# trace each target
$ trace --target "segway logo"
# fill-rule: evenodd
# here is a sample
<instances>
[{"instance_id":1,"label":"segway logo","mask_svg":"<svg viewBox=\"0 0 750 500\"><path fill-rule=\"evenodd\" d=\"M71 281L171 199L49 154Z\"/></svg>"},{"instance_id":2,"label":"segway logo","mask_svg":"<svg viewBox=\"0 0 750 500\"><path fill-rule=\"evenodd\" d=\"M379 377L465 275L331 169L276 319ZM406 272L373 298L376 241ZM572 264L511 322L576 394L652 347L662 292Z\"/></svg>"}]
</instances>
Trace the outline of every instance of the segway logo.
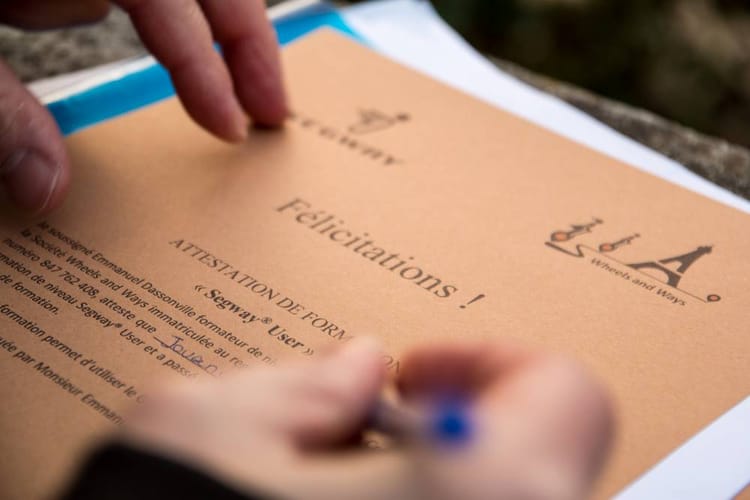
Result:
<instances>
[{"instance_id":1,"label":"segway logo","mask_svg":"<svg viewBox=\"0 0 750 500\"><path fill-rule=\"evenodd\" d=\"M400 122L406 122L410 120L410 116L405 113L400 113L392 115L375 109L361 109L359 112L359 120L349 127L349 132L360 135L367 134L387 129Z\"/></svg>"},{"instance_id":2,"label":"segway logo","mask_svg":"<svg viewBox=\"0 0 750 500\"><path fill-rule=\"evenodd\" d=\"M357 118L336 125L332 125L313 117L296 111L290 114L289 119L290 123L332 145L340 148L343 152L381 166L389 167L405 164L404 160L394 152L383 146L375 145L381 139L379 132L384 131L400 123L405 123L411 120L411 116L406 113L391 114L373 109L362 109L357 112Z\"/></svg>"},{"instance_id":3,"label":"segway logo","mask_svg":"<svg viewBox=\"0 0 750 500\"><path fill-rule=\"evenodd\" d=\"M712 246L701 246L696 249L674 256L658 259L629 263L616 259L612 254L623 246L630 245L642 237L638 233L627 235L614 241L606 241L593 245L571 242L576 238L594 233L597 227L603 225L605 221L594 217L591 221L580 224L571 224L569 229L553 231L545 245L566 255L577 258L591 258L590 263L612 274L630 282L646 290L651 291L677 305L686 305L686 296L708 303L718 302L722 299L718 294L712 293L707 295L695 294L681 287L682 280L689 269L705 256L712 252ZM659 285L667 285L668 289Z\"/></svg>"}]
</instances>

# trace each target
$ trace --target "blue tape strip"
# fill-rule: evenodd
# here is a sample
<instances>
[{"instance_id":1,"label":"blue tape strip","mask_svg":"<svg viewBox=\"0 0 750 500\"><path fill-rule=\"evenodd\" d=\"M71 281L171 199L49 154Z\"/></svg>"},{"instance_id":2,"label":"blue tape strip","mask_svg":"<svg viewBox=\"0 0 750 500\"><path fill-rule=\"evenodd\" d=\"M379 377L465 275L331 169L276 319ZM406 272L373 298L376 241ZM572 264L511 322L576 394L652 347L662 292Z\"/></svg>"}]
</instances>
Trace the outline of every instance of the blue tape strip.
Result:
<instances>
[{"instance_id":1,"label":"blue tape strip","mask_svg":"<svg viewBox=\"0 0 750 500\"><path fill-rule=\"evenodd\" d=\"M61 100L50 103L46 106L57 122L62 134L67 135L81 129L154 103L174 95L174 89L167 71L160 65L155 65L117 80L109 82ZM334 9L324 4L275 21L274 25L280 44L285 45L321 27L330 27L361 41L361 37L349 27Z\"/></svg>"}]
</instances>

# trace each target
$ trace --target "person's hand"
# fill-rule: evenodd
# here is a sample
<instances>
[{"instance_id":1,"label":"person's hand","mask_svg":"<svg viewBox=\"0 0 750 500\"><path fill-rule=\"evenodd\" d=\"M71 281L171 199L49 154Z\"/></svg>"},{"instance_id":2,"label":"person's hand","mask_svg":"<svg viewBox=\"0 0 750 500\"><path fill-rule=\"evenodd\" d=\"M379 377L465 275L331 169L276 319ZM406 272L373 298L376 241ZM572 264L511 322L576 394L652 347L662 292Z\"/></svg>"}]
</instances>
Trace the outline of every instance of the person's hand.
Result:
<instances>
[{"instance_id":1,"label":"person's hand","mask_svg":"<svg viewBox=\"0 0 750 500\"><path fill-rule=\"evenodd\" d=\"M459 448L425 444L394 447L383 452L346 446L355 442L381 393L386 375L379 352L367 344L354 340L346 347L321 359L235 372L222 380L188 381L158 390L126 420L122 438L133 445L204 470L239 490L262 492L289 498L380 498L483 499L488 498L584 499L604 460L612 430L611 409L602 388L574 362L498 344L467 344L445 345L415 351L404 359L398 385L406 404L420 405L443 393L460 393L470 399L474 428L472 440Z\"/></svg>"},{"instance_id":2,"label":"person's hand","mask_svg":"<svg viewBox=\"0 0 750 500\"><path fill-rule=\"evenodd\" d=\"M515 345L477 343L440 345L415 351L402 361L403 371L397 383L403 398L411 402L429 401L440 394L462 394L471 400L474 423L474 438L465 448L437 453L431 450L423 460L426 480L423 487L428 493L425 498L498 499L554 499L579 500L587 497L605 461L614 428L611 404L605 391L578 363L560 356L528 351Z\"/></svg>"},{"instance_id":3,"label":"person's hand","mask_svg":"<svg viewBox=\"0 0 750 500\"><path fill-rule=\"evenodd\" d=\"M208 131L227 141L242 141L247 135L248 115L260 125L276 126L282 123L287 114L276 37L266 17L264 0L118 0L114 2L128 12L144 44L170 72L177 93L189 114ZM0 192L16 207L31 213L45 213L58 206L65 196L71 177L70 165L60 133L53 119L27 90L4 63L0 60ZM106 15L110 6L107 0L0 0L0 22L25 29L47 29L95 21ZM222 46L224 59L212 48L214 40Z\"/></svg>"}]
</instances>

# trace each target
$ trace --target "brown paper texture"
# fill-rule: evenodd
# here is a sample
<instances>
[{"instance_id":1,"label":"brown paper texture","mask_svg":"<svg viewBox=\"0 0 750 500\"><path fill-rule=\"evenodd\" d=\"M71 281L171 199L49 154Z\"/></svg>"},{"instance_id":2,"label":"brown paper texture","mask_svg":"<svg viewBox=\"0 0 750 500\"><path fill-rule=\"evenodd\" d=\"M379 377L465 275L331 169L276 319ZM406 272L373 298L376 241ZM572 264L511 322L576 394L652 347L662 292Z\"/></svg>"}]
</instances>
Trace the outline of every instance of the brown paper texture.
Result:
<instances>
[{"instance_id":1,"label":"brown paper texture","mask_svg":"<svg viewBox=\"0 0 750 500\"><path fill-rule=\"evenodd\" d=\"M387 346L391 371L405 348L439 338L514 339L571 354L586 362L613 390L619 413L619 439L599 490L606 496L620 489L749 393L750 338L746 333L750 295L750 220L748 216L666 183L422 77L332 33L323 31L287 48L284 55L295 115L282 132L254 131L246 145L231 147L212 138L190 121L174 99L78 133L66 140L76 168L72 193L62 209L47 219L21 222L6 217L0 230L0 349L3 407L0 434L0 497L27 498L50 493L62 483L94 440L113 430L127 408L148 395L149 384L167 377L214 377L237 366L272 364L283 358L313 356L326 347L360 334L380 337Z\"/></svg>"}]
</instances>

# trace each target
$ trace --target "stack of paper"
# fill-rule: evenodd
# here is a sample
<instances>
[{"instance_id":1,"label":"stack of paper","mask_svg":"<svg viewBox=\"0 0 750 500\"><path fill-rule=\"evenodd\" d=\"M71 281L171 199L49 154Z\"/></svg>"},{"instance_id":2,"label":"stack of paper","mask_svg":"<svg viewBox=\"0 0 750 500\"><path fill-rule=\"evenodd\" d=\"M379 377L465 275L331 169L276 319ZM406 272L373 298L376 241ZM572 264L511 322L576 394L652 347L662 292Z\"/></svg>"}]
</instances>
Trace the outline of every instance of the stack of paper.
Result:
<instances>
[{"instance_id":1,"label":"stack of paper","mask_svg":"<svg viewBox=\"0 0 750 500\"><path fill-rule=\"evenodd\" d=\"M462 232L462 236L469 239L482 237L487 242L496 236L483 236L475 226L467 226L460 214L479 213L480 209L490 204L497 210L504 227L482 227L482 231L503 231L506 235L496 241L492 251L480 256L491 264L490 268L500 270L506 265L503 255L511 255L520 261L530 255L543 262L535 277L550 287L549 292L559 286L559 293L567 293L562 284L556 284L553 275L560 272L573 281L580 269L569 270L567 261L548 261L548 253L555 253L554 242L546 248L541 243L538 256L536 247L522 248L522 244L532 244L524 228L537 225L549 232L565 229L566 224L592 224L607 212L607 220L617 221L624 234L609 233L604 224L606 237L628 236L624 232L644 234L650 230L652 235L675 239L677 218L669 216L669 207L702 207L704 213L725 219L722 228L734 228L732 238L741 238L732 242L716 228L706 237L712 240L701 244L725 243L717 252L722 252L722 264L705 271L705 267L695 273L715 281L722 272L738 272L727 265L738 262L741 248L748 249L746 218L742 218L732 210L725 209L698 197L691 197L678 190L672 195L663 185L643 176L634 176L624 166L588 152L583 148L575 149L551 135L541 133L527 125L509 118L494 118L495 115L482 110L481 106L432 86L430 83L410 77L380 62L367 62L371 72L378 68L392 78L401 79L409 84L405 86L453 103L454 108L446 108L446 113L455 108L455 107L471 107L476 110L477 122L468 126L478 128L481 123L493 129L476 129L484 140L473 142L466 138L456 141L463 148L470 143L473 149L465 153L477 170L465 171L486 181L484 184L462 178L462 171L455 168L461 161L457 151L442 151L440 157L434 157L419 148L407 146L398 137L384 134L377 147L369 144L369 137L351 137L346 131L347 113L351 114L346 99L326 101L317 108L312 104L318 96L328 95L324 84L349 78L362 95L371 95L371 100L389 108L386 113L403 111L391 108L393 105L409 108L409 115L414 114L409 133L418 145L420 139L440 137L447 144L457 131L446 124L444 132L419 126L419 117L431 114L429 105L413 102L417 94L400 96L368 85L363 80L341 73L343 70L333 66L325 68L333 74L327 76L316 74L312 62L317 61L325 67L315 54L322 49L340 51L344 60L367 57L348 46L340 46L340 41L301 42L307 44L293 49L291 77L304 75L309 88L300 88L292 79L292 86L304 108L298 110L298 117L290 126L295 132L290 144L276 149L261 145L257 139L254 144L264 160L280 166L274 174L249 170L245 182L265 184L276 190L272 192L286 198L258 197L257 206L243 200L241 191L222 192L221 202L214 193L200 190L206 186L199 181L204 173L185 162L185 173L191 172L196 184L169 177L160 178L158 172L144 173L152 185L182 186L184 192L193 192L194 198L212 202L211 218L184 221L186 225L178 219L170 221L175 233L167 244L181 251L184 245L203 246L207 234L213 235L217 241L206 253L219 246L222 249L221 258L241 272L256 272L271 276L274 259L296 257L291 250L278 250L287 247L287 238L294 239L298 244L314 248L327 242L316 239L316 232L301 226L284 230L284 238L272 236L265 242L275 253L267 255L266 264L256 264L260 269L247 269L242 266L242 239L235 241L229 233L224 239L213 231L216 217L240 207L248 213L264 213L270 205L280 214L274 225L289 224L293 214L306 211L324 211L341 218L341 226L329 231L341 231L354 237L361 233L373 234L377 227L380 245L377 248L385 251L409 243L409 249L402 252L419 252L419 266L403 268L413 269L410 274L419 271L420 277L410 279L420 282L430 276L426 286L411 284L411 289L395 292L406 303L421 301L426 291L441 300L453 296L468 301L474 296L486 295L485 306L499 307L496 311L480 310L483 319L463 319L440 309L441 305L423 305L430 310L434 307L433 314L445 320L445 324L457 329L467 324L466 321L482 324L486 330L498 325L515 324L519 330L531 326L522 320L525 313L536 315L539 313L507 297L506 301L492 302L492 297L504 296L508 290L501 286L486 284L473 267L461 264L465 248L448 248L451 244L447 240L438 255L430 251L430 245L409 233L408 211L415 208L409 204L393 203L388 210L383 209L384 222L373 219L366 210L358 209L348 194L323 196L323 185L332 190L336 185L348 185L355 194L361 187L360 177L332 170L326 175L324 166L315 173L322 178L308 178L305 170L296 173L287 167L302 160L308 148L313 148L321 158L329 160L332 164L338 161L336 155L342 151L325 149L332 144L340 146L346 137L346 147L353 148L352 141L367 143L368 152L356 161L364 162L390 159L393 164L414 164L411 175L403 177L399 188L377 177L369 178L368 191L382 183L383 192L390 197L397 191L406 199L414 198L419 192L419 205L444 206L446 200L428 199L426 192L443 193L442 183L450 181L452 188L463 183L466 185L465 199L449 203L457 212L440 214L443 226ZM689 172L687 169L625 137L553 97L546 95L502 73L477 54L435 15L428 3L413 0L392 0L361 5L344 10L343 19L362 38L379 52L453 87L628 165L750 214L750 203ZM659 416L661 426L665 418L675 418L674 428L700 430L687 422L703 422L704 425L724 412L722 416L692 438L687 434L681 440L689 440L620 494L621 498L722 498L734 494L750 479L750 471L746 468L750 456L750 434L746 431L746 422L750 421L750 400L742 401L748 391L732 385L733 373L727 364L724 382L718 377L714 382L717 386L713 396L697 390L693 393L683 390L684 408L701 408L701 398L707 398L705 413L698 417L696 414L677 415L673 410L682 406L674 406ZM725 288L736 292L716 305L725 308L733 323L721 326L718 321L710 325L714 312L697 308L714 305L705 303L713 301L713 290L680 289L676 286L656 298L640 295L622 298L623 303L615 310L628 315L631 326L647 324L634 319L630 315L651 313L647 311L661 311L663 305L651 300L672 300L678 308L656 313L659 316L650 319L657 325L650 331L659 339L658 321L664 321L666 325L682 325L687 330L705 337L672 345L670 340L654 341L659 345L684 353L692 352L690 344L735 342L731 328L742 328L737 301L746 296L739 277L727 276L721 280ZM32 84L32 88L46 103L58 103L96 87L102 83L116 81L126 75L133 75L154 64L150 58L109 66L63 79ZM181 124L177 110L171 104L148 110L151 119L174 125L175 135L165 138L160 150L142 146L137 160L144 164L155 163L155 159L179 159L179 140L192 136L194 143L201 145L207 161L220 161L224 166L244 161L241 157L203 141ZM86 182L93 189L95 167L86 163L97 159L105 161L108 150L106 152L91 145L98 143L93 138L105 139L118 136L124 152L127 148L128 140L137 142L138 137L126 138L123 131L128 127L114 122L72 138L70 143L74 156L81 163L76 166L86 172L79 188ZM53 224L98 242L98 250L107 245L105 235L72 225L72 215L78 212L77 208L102 203L102 198L89 199L78 190L62 215ZM357 329L372 331L373 326L391 327L390 324L381 324L361 309L361 304L343 304L335 313ZM594 179L599 179L602 191L600 194L591 193L588 206L579 206L580 212L573 214L568 199L557 191L565 185L571 189L591 188ZM540 198L537 205L526 206L501 188L504 183L525 186L524 195L542 196L547 188L539 189L538 178L547 178L554 184L549 186L548 198ZM589 360L594 364L604 362L603 356L613 355L607 347L599 347L587 351L574 341L571 346L546 334L536 334L535 338L551 345L580 352L583 357L595 353L601 357ZM100 224L113 224L125 234L151 231L137 228L138 217L148 217L149 204L133 208L132 220L98 221ZM533 149L518 144L519 139L531 140L557 151L567 160L556 166L548 162L549 158L528 156ZM129 161L116 162L110 168L124 177L123 194L111 193L112 199L128 196L128 182L133 189L141 189L143 179L128 178L131 165ZM136 247L124 245L123 248L112 248L93 264L113 270L117 266L112 254L128 260ZM399 302L387 300L379 305L416 328L426 328L427 324L409 315ZM358 269L359 262L348 264L351 272L361 276L373 290L383 285L378 280L387 278L377 275L369 276L371 269ZM649 373L644 380L644 401L668 386L650 379L659 376L659 369ZM622 206L627 194L642 190L658 198L644 198L644 206L632 207L631 213ZM292 268L279 280L292 289L290 295L312 298L310 291L302 291L303 283L291 278ZM177 291L188 287L188 284L168 281L167 275L149 266L136 266L136 270L159 278ZM159 201L160 206L193 214L192 208L183 204L181 198L171 197L166 192ZM633 359L649 360L655 344L644 342L630 347ZM619 261L631 263L630 248L624 248L625 260L596 264L604 275L624 272L617 267ZM585 247L560 245L559 253L583 253L587 259L597 252L591 241ZM139 243L157 254L162 254L164 242L155 233ZM619 285L611 282L611 276L589 278L596 281L580 283L585 290ZM658 282L670 282L670 275L660 276L660 270L643 281L643 289L653 286L661 289ZM528 288L528 276L503 277L506 283L517 283L520 295ZM612 375L620 390L637 400L638 388L624 388L627 385L617 375ZM539 168L545 177L537 177L533 186L523 174L524 169ZM696 260L702 256L699 248L685 248L680 258ZM622 465L628 462L627 458L617 458L624 472L618 478L632 476L632 464ZM330 136L328 146L313 144L307 135ZM507 158L517 158L518 153L531 164L522 166L505 164ZM651 462L638 465L642 473L671 450L660 450L661 455L654 456ZM236 294L235 284L222 282L217 277L214 285ZM558 212L570 214L570 220L559 220L550 216L556 203ZM630 441L635 453L652 456L653 452ZM514 137L506 145L496 129L508 126L506 136ZM674 224L664 229L659 222L649 219L650 213ZM275 178L286 172L287 180L282 194ZM716 393L726 397L720 401L732 401L717 412ZM321 294L320 303L333 304L337 296ZM402 220L404 229L394 230L386 220ZM560 315L560 318L569 318L567 314L582 306L573 303L570 311L549 312ZM319 250L322 261L329 252L341 250L322 246ZM302 192L305 180L318 186L310 192ZM683 233L689 236L697 235L695 226L688 227L688 221ZM502 196L483 190L494 182ZM343 284L341 292L353 295L362 293L356 288L347 289ZM148 282L143 276L133 275L136 286ZM388 339L394 349L402 347L403 340ZM659 252L659 245L651 241L644 248ZM414 174L429 165L431 176ZM506 169L502 175L490 172L491 166ZM104 210L92 217L116 216ZM464 298L464 286L477 292ZM449 281L466 274L466 283ZM711 345L703 350L715 349L720 354L723 346ZM500 165L488 161L487 155L495 155ZM382 256L375 256L375 248L368 249L374 262ZM192 261L179 263L194 272ZM648 425L648 416L641 415L640 425ZM454 158L454 164L441 164L448 157ZM628 440L638 433L628 428ZM705 220L703 226L712 226L717 221ZM712 333L714 324L717 330L715 338L706 338ZM373 198L373 203L382 203L385 198ZM545 219L559 226L544 226ZM315 277L305 284L314 288ZM542 243L550 234L538 235ZM671 375L664 374L665 380L672 384ZM262 224L256 227L258 231L268 230ZM200 243L186 238L191 233ZM264 262L262 253L254 262ZM672 436L673 448L680 443ZM579 162L571 165L569 158L575 158ZM293 271L304 274L307 271L302 268ZM318 347L315 341L310 343L310 349ZM612 206L607 206L605 200L613 200ZM686 366L691 366L691 359L685 359ZM424 162L431 159L434 163L426 166ZM451 279L442 273L450 270ZM176 293L189 297L184 290ZM672 255L655 255L654 257L672 257ZM691 325L703 325L704 328L693 328ZM603 339L602 343L612 342L612 339ZM334 120L334 125L321 120ZM641 350L650 352L648 355L637 352ZM49 231L49 227L42 227L40 231ZM292 186L300 187L299 191L293 191ZM119 259L116 263L128 268ZM219 177L209 179L219 183ZM335 331L343 330L340 324ZM584 342L594 342L592 337ZM679 371L679 364L672 368ZM608 187L607 183L619 183ZM414 339L422 338L416 333ZM143 281L136 283L135 277ZM705 415L712 415L707 421Z\"/></svg>"}]
</instances>

